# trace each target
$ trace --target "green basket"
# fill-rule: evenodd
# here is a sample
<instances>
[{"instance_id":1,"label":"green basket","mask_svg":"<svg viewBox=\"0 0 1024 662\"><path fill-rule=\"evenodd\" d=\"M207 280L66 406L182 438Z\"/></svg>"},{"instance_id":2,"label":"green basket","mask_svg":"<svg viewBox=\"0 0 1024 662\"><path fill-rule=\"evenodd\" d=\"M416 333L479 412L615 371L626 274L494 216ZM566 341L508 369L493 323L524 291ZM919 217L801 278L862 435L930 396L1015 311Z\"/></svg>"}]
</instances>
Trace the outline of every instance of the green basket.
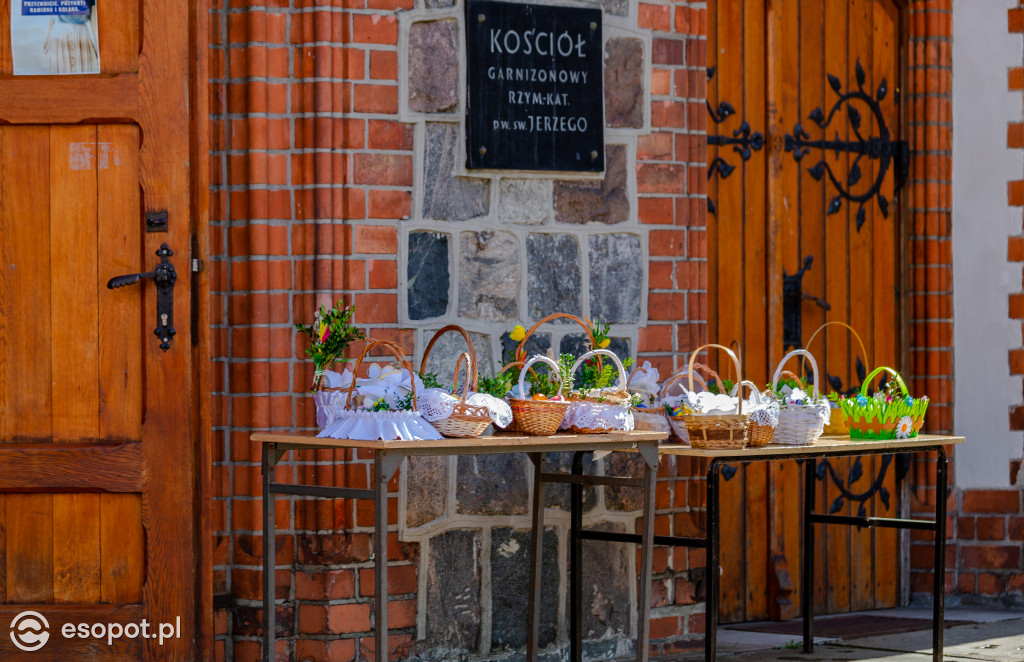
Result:
<instances>
[{"instance_id":1,"label":"green basket","mask_svg":"<svg viewBox=\"0 0 1024 662\"><path fill-rule=\"evenodd\" d=\"M882 366L874 370L863 382L859 396L840 400L840 406L846 419L851 439L907 439L916 437L923 425L926 411L929 403L927 396L920 398L911 397L904 381L898 372L888 367ZM872 380L885 370L894 378L902 393L902 397L890 400L867 397L867 389Z\"/></svg>"}]
</instances>

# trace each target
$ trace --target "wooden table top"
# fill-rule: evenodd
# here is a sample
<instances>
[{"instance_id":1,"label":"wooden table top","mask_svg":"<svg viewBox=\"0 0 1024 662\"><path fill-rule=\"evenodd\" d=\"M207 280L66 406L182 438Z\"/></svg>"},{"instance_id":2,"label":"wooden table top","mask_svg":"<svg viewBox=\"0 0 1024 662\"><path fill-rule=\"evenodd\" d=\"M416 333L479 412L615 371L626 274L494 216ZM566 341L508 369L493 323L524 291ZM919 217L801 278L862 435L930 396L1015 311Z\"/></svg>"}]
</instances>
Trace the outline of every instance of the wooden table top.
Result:
<instances>
[{"instance_id":1,"label":"wooden table top","mask_svg":"<svg viewBox=\"0 0 1024 662\"><path fill-rule=\"evenodd\" d=\"M269 433L253 433L249 439L256 442L277 444L280 449L311 449L356 448L400 452L407 455L481 454L490 453L567 451L586 450L633 450L639 442L657 442L667 439L668 432L637 432L633 431L602 434L559 434L551 436L525 436L503 433L487 437L471 438L445 438L438 440L404 441L374 441L324 438L310 436Z\"/></svg>"},{"instance_id":2,"label":"wooden table top","mask_svg":"<svg viewBox=\"0 0 1024 662\"><path fill-rule=\"evenodd\" d=\"M857 440L844 436L823 436L813 445L785 445L772 443L762 447L727 450L715 450L699 449L680 444L663 444L659 446L659 453L663 454L695 457L720 458L731 458L741 461L746 458L755 459L760 456L797 455L819 455L824 456L837 453L853 453L857 451L874 452L884 451L899 452L906 448L936 447L964 443L965 437L921 434L911 439L871 440Z\"/></svg>"}]
</instances>

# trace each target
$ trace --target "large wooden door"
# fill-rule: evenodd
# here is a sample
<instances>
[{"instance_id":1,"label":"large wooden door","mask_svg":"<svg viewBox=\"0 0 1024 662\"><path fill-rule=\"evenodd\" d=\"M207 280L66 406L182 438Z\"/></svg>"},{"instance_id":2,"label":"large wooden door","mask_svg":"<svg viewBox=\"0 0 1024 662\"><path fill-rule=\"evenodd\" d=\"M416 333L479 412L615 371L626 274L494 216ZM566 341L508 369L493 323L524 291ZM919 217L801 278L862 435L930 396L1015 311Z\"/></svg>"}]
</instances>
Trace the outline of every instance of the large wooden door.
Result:
<instances>
[{"instance_id":1,"label":"large wooden door","mask_svg":"<svg viewBox=\"0 0 1024 662\"><path fill-rule=\"evenodd\" d=\"M898 366L901 322L897 292L901 260L900 203L895 190L899 169L900 105L903 14L896 0L713 0L709 2L709 201L710 339L741 346L746 377L766 384L784 352L783 272L798 273L809 255L814 259L802 278L803 291L828 303L828 311L812 299L797 301L803 326L798 345L804 346L820 323L836 320L856 328L866 347L864 351L845 329L832 327L809 346L823 372L846 388L861 382L857 363ZM794 462L742 467L726 484L723 495L722 618L724 622L799 616L799 516L801 473ZM828 613L893 606L897 601L896 531L818 527L816 610ZM832 462L847 492L862 494L883 466L882 458ZM819 511L828 512L841 492L828 475L819 482ZM876 496L862 503L867 513L893 515L897 503ZM857 514L862 504L844 497L837 512ZM885 459L887 495L895 495L893 466Z\"/></svg>"},{"instance_id":2,"label":"large wooden door","mask_svg":"<svg viewBox=\"0 0 1024 662\"><path fill-rule=\"evenodd\" d=\"M6 628L21 611L33 610L47 619L49 638L38 652L22 652L5 630L0 642L1 659L66 660L195 659L196 552L194 485L195 456L190 328L190 152L189 87L190 2L153 0L100 0L98 38L102 73L97 75L13 76L9 0L0 1L0 615L0 626ZM158 324L156 287L150 278L114 291L105 286L113 276L151 271L160 262L155 253L165 242L174 252L173 326L178 331L164 352L154 331ZM145 619L153 636L162 622L176 626L171 638L130 636ZM167 212L165 232L147 232L146 212ZM61 631L73 623L73 637Z\"/></svg>"}]
</instances>

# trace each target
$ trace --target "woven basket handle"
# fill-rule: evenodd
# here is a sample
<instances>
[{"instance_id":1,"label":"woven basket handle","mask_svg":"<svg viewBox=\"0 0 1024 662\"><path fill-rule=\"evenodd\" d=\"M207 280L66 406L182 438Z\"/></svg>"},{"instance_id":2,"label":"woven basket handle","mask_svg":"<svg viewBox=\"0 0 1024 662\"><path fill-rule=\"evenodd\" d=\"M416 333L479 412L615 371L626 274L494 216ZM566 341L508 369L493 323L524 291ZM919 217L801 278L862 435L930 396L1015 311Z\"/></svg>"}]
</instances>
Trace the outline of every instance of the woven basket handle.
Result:
<instances>
[{"instance_id":1,"label":"woven basket handle","mask_svg":"<svg viewBox=\"0 0 1024 662\"><path fill-rule=\"evenodd\" d=\"M867 388L872 382L875 377L884 371L888 372L894 379L900 388L903 396L909 396L909 391L903 379L899 373L893 369L885 366L881 366L872 371L866 378L861 388L861 395L867 397Z\"/></svg>"},{"instance_id":2,"label":"woven basket handle","mask_svg":"<svg viewBox=\"0 0 1024 662\"><path fill-rule=\"evenodd\" d=\"M464 352L457 358L453 379L453 389L458 389L459 370L465 358L467 383L468 384L474 374L473 369L473 360L469 353ZM460 403L465 404L467 396L471 389L467 386L462 392L460 398Z\"/></svg>"},{"instance_id":3,"label":"woven basket handle","mask_svg":"<svg viewBox=\"0 0 1024 662\"><path fill-rule=\"evenodd\" d=\"M580 317L566 313L554 313L543 318L537 322L528 330L519 344L514 355L515 360L519 362L525 361L525 345L529 337L542 325L547 322L557 319L567 319L576 323L583 328L590 343L591 348L595 348L596 341L590 328Z\"/></svg>"},{"instance_id":4,"label":"woven basket handle","mask_svg":"<svg viewBox=\"0 0 1024 662\"><path fill-rule=\"evenodd\" d=\"M689 361L690 374L689 377L690 389L692 392L693 374L693 369L697 355L703 350L712 348L719 349L725 352L728 357L731 358L736 369L737 383L742 383L742 369L738 358L734 352L727 347L717 344L704 344L691 353ZM738 398L737 403L737 415L742 415L742 398ZM720 392L725 391L720 386Z\"/></svg>"},{"instance_id":5,"label":"woven basket handle","mask_svg":"<svg viewBox=\"0 0 1024 662\"><path fill-rule=\"evenodd\" d=\"M863 342L859 334L853 327L846 323L837 320L833 320L823 324L816 329L806 344L805 349L809 348L819 333L823 331L826 327L834 325L840 326L850 331L860 347L865 364L871 364ZM827 368L827 360L825 364Z\"/></svg>"},{"instance_id":6,"label":"woven basket handle","mask_svg":"<svg viewBox=\"0 0 1024 662\"><path fill-rule=\"evenodd\" d=\"M772 392L776 392L778 381L784 370L784 365L792 358L799 356L805 357L811 365L813 377L813 400L819 400L819 374L817 364L812 354L804 349L795 349L785 355L779 364L775 372L772 382Z\"/></svg>"},{"instance_id":7,"label":"woven basket handle","mask_svg":"<svg viewBox=\"0 0 1024 662\"><path fill-rule=\"evenodd\" d=\"M628 381L624 366L621 361L614 352L606 349L595 349L583 354L573 365L570 374L574 375L576 371L583 363L587 359L594 356L607 356L611 358L618 371L620 388L627 389Z\"/></svg>"},{"instance_id":8,"label":"woven basket handle","mask_svg":"<svg viewBox=\"0 0 1024 662\"><path fill-rule=\"evenodd\" d=\"M763 402L761 394L756 385L751 381L745 380L735 385L730 393L730 396L742 398L742 387L746 385L754 398L756 404L760 404Z\"/></svg>"},{"instance_id":9,"label":"woven basket handle","mask_svg":"<svg viewBox=\"0 0 1024 662\"><path fill-rule=\"evenodd\" d=\"M473 370L471 374L471 389L475 391L478 389L478 376L476 356L474 346L466 330L462 326L451 324L453 325L447 325L436 331L428 343L421 360L419 374L425 374L428 357L435 343L440 337L449 332L457 332L461 334L467 345L469 357ZM458 366L456 366L456 376L458 373Z\"/></svg>"},{"instance_id":10,"label":"woven basket handle","mask_svg":"<svg viewBox=\"0 0 1024 662\"><path fill-rule=\"evenodd\" d=\"M558 364L549 357L541 355L536 355L524 363L520 373L518 384L520 397L524 395L524 381L526 373L534 363L541 362L545 363L552 368L553 374L559 381L559 394L561 393L563 384Z\"/></svg>"},{"instance_id":11,"label":"woven basket handle","mask_svg":"<svg viewBox=\"0 0 1024 662\"><path fill-rule=\"evenodd\" d=\"M668 380L664 383L659 397L662 399L668 394L670 387L677 384L691 372L686 369L681 369ZM693 368L704 370L708 377L714 378L719 388L719 392L724 392L724 387L719 376L714 370L703 364L697 363ZM703 390L708 390L707 381L698 374L693 375Z\"/></svg>"},{"instance_id":12,"label":"woven basket handle","mask_svg":"<svg viewBox=\"0 0 1024 662\"><path fill-rule=\"evenodd\" d=\"M398 361L400 367L409 371L410 375L413 410L418 410L418 406L415 388L416 375L413 373L411 365L404 359L404 350L396 344L385 340L371 340L367 344L357 359L353 368L352 375L352 381L348 389L346 404L346 409L350 409L352 397L356 383L356 377L359 367L369 351L375 347L379 346L386 349L392 353Z\"/></svg>"}]
</instances>

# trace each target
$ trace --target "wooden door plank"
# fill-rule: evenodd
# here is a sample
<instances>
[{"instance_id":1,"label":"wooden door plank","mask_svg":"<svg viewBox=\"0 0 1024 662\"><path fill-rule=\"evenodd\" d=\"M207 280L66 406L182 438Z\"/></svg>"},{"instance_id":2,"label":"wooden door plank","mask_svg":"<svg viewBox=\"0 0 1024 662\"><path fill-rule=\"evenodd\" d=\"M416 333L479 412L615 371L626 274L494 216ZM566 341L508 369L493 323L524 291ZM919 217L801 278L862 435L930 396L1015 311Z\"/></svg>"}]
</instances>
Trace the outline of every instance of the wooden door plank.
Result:
<instances>
[{"instance_id":1,"label":"wooden door plank","mask_svg":"<svg viewBox=\"0 0 1024 662\"><path fill-rule=\"evenodd\" d=\"M782 355L782 271L797 263L801 200L799 194L800 168L784 150L770 149L768 172L768 230L764 240L767 248L763 258L768 264L765 280L768 285L766 318L769 343L764 351L763 382L768 384ZM762 498L769 504L770 550L766 592L769 598L767 617L785 620L798 616L799 578L801 471L792 462L773 462L768 465L769 477L767 492ZM767 45L768 54L766 128L774 144L782 140L799 118L799 78L792 73L799 70L799 50L802 40L792 38L799 33L801 3L794 0L775 0L769 3Z\"/></svg>"},{"instance_id":2,"label":"wooden door plank","mask_svg":"<svg viewBox=\"0 0 1024 662\"><path fill-rule=\"evenodd\" d=\"M107 76L21 76L2 80L4 93L0 97L0 120L13 124L74 124L102 118L125 122L135 119L139 116L139 80L135 74L118 74Z\"/></svg>"},{"instance_id":3,"label":"wooden door plank","mask_svg":"<svg viewBox=\"0 0 1024 662\"><path fill-rule=\"evenodd\" d=\"M0 492L51 492L73 490L80 491L139 492L143 485L142 454L139 443L109 444L0 444Z\"/></svg>"},{"instance_id":4,"label":"wooden door plank","mask_svg":"<svg viewBox=\"0 0 1024 662\"><path fill-rule=\"evenodd\" d=\"M99 495L88 493L54 494L53 499L53 534L54 602L60 604L85 604L99 602L101 594L99 515Z\"/></svg>"},{"instance_id":5,"label":"wooden door plank","mask_svg":"<svg viewBox=\"0 0 1024 662\"><path fill-rule=\"evenodd\" d=\"M104 494L99 496L101 504L100 513L99 532L102 564L101 569L101 601L105 603L120 603L135 602L141 600L144 577L144 533L142 525L142 501L138 494Z\"/></svg>"},{"instance_id":6,"label":"wooden door plank","mask_svg":"<svg viewBox=\"0 0 1024 662\"><path fill-rule=\"evenodd\" d=\"M170 351L162 352L156 342L145 342L145 417L143 427L144 464L147 469L142 511L147 533L144 597L149 620L171 621L182 615L182 638L159 647L152 639L144 643L146 657L191 658L195 619L190 615L195 604L194 523L195 454L191 400L194 386L190 350L190 305L191 273L187 266L190 240L190 195L191 191L188 98L190 10L190 3L146 1L143 17L143 49L139 66L140 92L146 101L139 111L142 139L139 155L144 204L147 211L167 210L169 221L168 233L144 235L146 260L166 241L176 253L173 259L179 275L174 295L174 321L178 334ZM181 392L181 398L161 397L168 383ZM156 313L148 298L142 317ZM179 38L154 39L153 34L179 35Z\"/></svg>"},{"instance_id":7,"label":"wooden door plank","mask_svg":"<svg viewBox=\"0 0 1024 662\"><path fill-rule=\"evenodd\" d=\"M825 228L826 254L820 268L829 275L825 282L826 291L825 296L832 308L830 318L847 320L849 315L848 298L848 276L849 272L847 234L847 220L845 214L826 216L823 209L821 218ZM827 587L827 609L829 613L848 611L850 589L849 526L827 526L825 540L827 552L827 574L823 579ZM848 73L851 65L848 61L848 8L845 0L826 0L824 30L826 72L837 77L846 90L851 79ZM847 365L849 345L846 334L831 334L827 341L826 363L838 367ZM838 160L832 155L827 155L828 162L839 177L848 172L849 160L842 154ZM845 118L838 115L828 130L830 137L837 131L841 139L849 139ZM827 488L822 490L826 497L825 513L840 493L830 480L826 480ZM826 85L823 102L823 110L830 108L838 96ZM850 462L846 459L832 461L841 476L848 475ZM829 187L825 201L826 208L836 193ZM839 513L849 514L849 504L845 502ZM817 135L819 130L814 126L811 135Z\"/></svg>"},{"instance_id":8,"label":"wooden door plank","mask_svg":"<svg viewBox=\"0 0 1024 662\"><path fill-rule=\"evenodd\" d=\"M874 262L873 235L880 217L874 214L874 201L864 205L865 223L858 232L856 221L860 205L844 201L846 216L849 251L849 324L859 332L868 347L873 345L873 317L888 317L892 312L873 306L874 274L887 268ZM852 527L850 531L850 610L855 611L873 608L873 529ZM873 70L873 0L849 0L849 67L853 70L859 62L867 73ZM851 187L852 193L867 190L875 174L875 162L867 158L849 158L850 165L858 163L863 174L861 181ZM863 476L851 485L851 491L857 493L865 490L874 477L875 456L861 458ZM858 103L853 105L860 113L862 122L860 131L863 136L876 135L877 124L867 104ZM850 351L845 368L846 383L853 384L858 382L855 366L859 345L850 338ZM856 75L849 75L847 83L851 89L858 89ZM878 82L867 76L865 88L869 90ZM853 514L858 514L859 505L850 503ZM850 136L855 139L857 134L850 129Z\"/></svg>"},{"instance_id":9,"label":"wooden door plank","mask_svg":"<svg viewBox=\"0 0 1024 662\"><path fill-rule=\"evenodd\" d=\"M708 23L707 45L708 69L717 72L707 83L706 103L716 108L722 93L719 83L721 77L717 75L718 55L717 47L718 41L719 10L717 0L709 0L707 7ZM719 267L718 248L718 229L717 216L710 214L710 204L706 218L707 248L707 267L709 281L716 281ZM718 299L717 292L708 292L708 315L707 326L709 338L718 338ZM718 176L709 177L707 184L707 195L710 201L717 206L719 194ZM721 153L720 147L707 144L706 162L709 166ZM717 132L717 126L709 116L707 123L708 133ZM691 347L678 347L679 352L687 352L699 345L695 344Z\"/></svg>"},{"instance_id":10,"label":"wooden door plank","mask_svg":"<svg viewBox=\"0 0 1024 662\"><path fill-rule=\"evenodd\" d=\"M98 398L99 402L99 438L107 440L138 440L141 436L142 410L143 341L152 341L151 329L156 326L156 319L146 319L142 313L145 288L150 286L144 281L140 286L108 291L105 284L112 276L149 271L143 257L156 261L156 256L141 256L142 228L140 193L138 182L138 159L139 137L138 128L132 125L102 125L97 127L98 159L97 181L98 195L98 236L103 238L98 247L98 279L94 282L99 310L98 348L99 356Z\"/></svg>"},{"instance_id":11,"label":"wooden door plank","mask_svg":"<svg viewBox=\"0 0 1024 662\"><path fill-rule=\"evenodd\" d=\"M6 563L5 559L7 551L7 540L6 495L0 495L0 604L7 602L7 584Z\"/></svg>"},{"instance_id":12,"label":"wooden door plank","mask_svg":"<svg viewBox=\"0 0 1024 662\"><path fill-rule=\"evenodd\" d=\"M54 598L53 557L53 499L51 494L11 494L6 497L7 514L6 539L6 577L8 602L20 604L51 604Z\"/></svg>"},{"instance_id":13,"label":"wooden door plank","mask_svg":"<svg viewBox=\"0 0 1024 662\"><path fill-rule=\"evenodd\" d=\"M102 73L116 73L135 72L138 66L140 25L139 18L139 0L103 0L98 12L100 66Z\"/></svg>"},{"instance_id":14,"label":"wooden door plank","mask_svg":"<svg viewBox=\"0 0 1024 662\"><path fill-rule=\"evenodd\" d=\"M891 311L891 314L875 314L872 353L875 363L897 367L899 327L904 322L895 295L896 280L901 248L898 241L897 218L899 207L894 198L895 167L892 167L883 184L882 190L890 204L889 218L885 219L876 210L874 220L873 259L874 265L891 265L891 268L875 268L874 306L877 311ZM873 94L884 77L889 91L881 103L882 112L894 140L899 139L900 120L895 101L894 87L899 80L899 10L890 2L876 1L873 6L872 24L874 28L872 68ZM874 562L874 609L896 607L898 599L898 531L893 529L875 529L873 550ZM887 509L878 497L872 501L875 516L892 517L896 514L897 495L894 466L890 465L884 484L890 495L890 505Z\"/></svg>"},{"instance_id":15,"label":"wooden door plank","mask_svg":"<svg viewBox=\"0 0 1024 662\"><path fill-rule=\"evenodd\" d=\"M764 330L767 313L767 226L765 222L767 195L767 172L766 149L754 153L734 176L741 175L743 209L741 242L743 250L743 332L741 338L743 376L760 384L764 382L767 369L768 335ZM763 462L745 466L744 497L745 541L745 561L744 620L762 620L768 617L768 568L769 564L767 479L768 468ZM763 2L743 2L743 88L740 100L742 118L763 133L767 115L765 99L766 87L765 55L766 41L765 6Z\"/></svg>"},{"instance_id":16,"label":"wooden door plank","mask_svg":"<svg viewBox=\"0 0 1024 662\"><path fill-rule=\"evenodd\" d=\"M0 127L3 153L0 162L0 242L3 259L0 277L0 371L0 441L9 441L15 436L42 442L52 440L52 418L50 292L50 249L49 196L46 185L49 181L49 129L45 127Z\"/></svg>"},{"instance_id":17,"label":"wooden door plank","mask_svg":"<svg viewBox=\"0 0 1024 662\"><path fill-rule=\"evenodd\" d=\"M49 180L51 232L50 281L54 296L49 304L52 328L53 404L53 435L55 441L97 440L99 433L98 396L98 334L97 249L96 126L50 128L50 176Z\"/></svg>"},{"instance_id":18,"label":"wooden door plank","mask_svg":"<svg viewBox=\"0 0 1024 662\"><path fill-rule=\"evenodd\" d=\"M10 4L11 0L0 0L0 75L10 75L13 71L13 65L10 34L10 21L11 11Z\"/></svg>"},{"instance_id":19,"label":"wooden door plank","mask_svg":"<svg viewBox=\"0 0 1024 662\"><path fill-rule=\"evenodd\" d=\"M826 223L825 210L826 183L815 181L807 175L804 166L794 161L791 154L787 154L783 165L796 181L798 196L796 203L792 204L799 228L797 240L789 244L785 253L785 267L791 273L801 266L804 255L813 255L815 261L809 271L804 273L803 288L816 296L825 296L826 251L824 227ZM797 122L812 130L817 128L807 118L813 109L825 106L826 83L824 37L824 0L800 0L799 5L799 29L788 34L798 34L798 61L795 69L783 72L792 76L792 71L800 71L799 108L788 114L783 129L788 134ZM816 613L822 613L826 607L825 546L827 532L825 527L819 527L816 532L819 543L815 548L818 552L813 560L817 581L814 588ZM811 334L825 319L825 311L809 303L802 308L802 340L806 342ZM828 368L826 338L821 336L809 349L816 358L824 380L824 375ZM825 500L823 484L819 482L817 509L820 513ZM804 162L816 163L822 155L815 153L805 158Z\"/></svg>"},{"instance_id":20,"label":"wooden door plank","mask_svg":"<svg viewBox=\"0 0 1024 662\"><path fill-rule=\"evenodd\" d=\"M97 254L99 239L97 232L97 159L96 126L50 128L50 166L51 288L61 296L51 299L53 387L53 433L55 441L66 442L92 441L99 438L98 387L98 329ZM54 601L60 603L88 603L99 599L99 543L98 538L99 500L95 494L53 494L53 579Z\"/></svg>"},{"instance_id":21,"label":"wooden door plank","mask_svg":"<svg viewBox=\"0 0 1024 662\"><path fill-rule=\"evenodd\" d=\"M731 150L723 150L721 155L738 167L730 177L719 182L716 204L718 211L712 222L717 226L718 271L716 275L718 307L717 333L709 339L728 346L732 341L743 342L743 188L742 167ZM747 564L745 558L745 491L746 469L739 466L739 472L728 482L723 481L720 499L722 532L720 562L723 569L720 585L721 604L720 617L725 623L745 620L745 589ZM716 102L729 101L743 115L746 111L742 108L744 80L743 64L744 30L743 2L719 2L717 6L717 50L716 75L719 96ZM728 360L713 352L708 358L710 364L719 366L723 377L727 377L734 369ZM713 129L720 133L731 132L743 120L735 115Z\"/></svg>"}]
</instances>

